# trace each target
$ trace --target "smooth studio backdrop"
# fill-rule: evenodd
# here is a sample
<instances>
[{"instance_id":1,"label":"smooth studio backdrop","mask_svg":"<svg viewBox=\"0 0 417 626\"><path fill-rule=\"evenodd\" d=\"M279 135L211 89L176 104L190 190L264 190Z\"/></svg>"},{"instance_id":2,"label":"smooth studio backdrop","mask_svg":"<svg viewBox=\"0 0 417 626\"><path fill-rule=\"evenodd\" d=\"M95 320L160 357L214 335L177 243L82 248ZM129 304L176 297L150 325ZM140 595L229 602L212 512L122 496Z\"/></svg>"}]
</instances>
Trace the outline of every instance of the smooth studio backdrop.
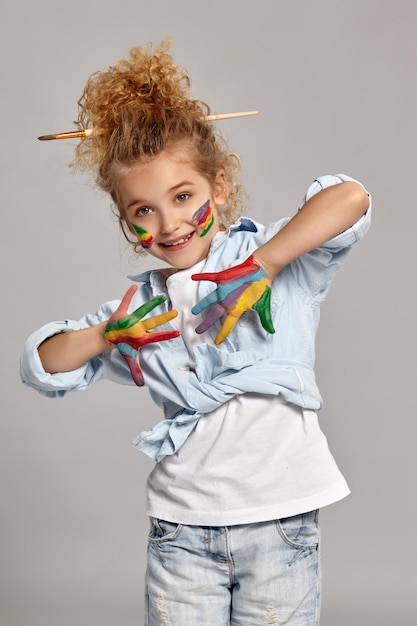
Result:
<instances>
[{"instance_id":1,"label":"smooth studio backdrop","mask_svg":"<svg viewBox=\"0 0 417 626\"><path fill-rule=\"evenodd\" d=\"M417 4L412 0L212 0L206 4L191 0L71 0L2 0L0 7L1 49L1 245L2 301L0 459L0 622L1 626L127 626L142 624L143 581L148 524L144 510L145 479L153 464L133 448L130 440L160 419L146 391L102 382L92 390L51 401L20 384L18 358L27 335L48 320L79 317L109 299L121 297L128 285L127 274L147 268L147 261L135 261L120 236L107 199L67 167L76 142L38 142L38 135L73 129L77 100L89 75L125 56L130 48L172 36L174 57L192 73L194 95L209 102L216 113L260 109L259 117L221 122L222 131L242 160L242 172L251 200L250 216L265 223L295 212L310 182L319 174L344 172L362 181L374 196L373 226L337 278L323 309L318 341L317 375L325 402L320 418L333 452L353 491L349 498L322 511L324 584L323 626L415 624L416 496L416 241L417 96L416 92Z\"/></svg>"}]
</instances>

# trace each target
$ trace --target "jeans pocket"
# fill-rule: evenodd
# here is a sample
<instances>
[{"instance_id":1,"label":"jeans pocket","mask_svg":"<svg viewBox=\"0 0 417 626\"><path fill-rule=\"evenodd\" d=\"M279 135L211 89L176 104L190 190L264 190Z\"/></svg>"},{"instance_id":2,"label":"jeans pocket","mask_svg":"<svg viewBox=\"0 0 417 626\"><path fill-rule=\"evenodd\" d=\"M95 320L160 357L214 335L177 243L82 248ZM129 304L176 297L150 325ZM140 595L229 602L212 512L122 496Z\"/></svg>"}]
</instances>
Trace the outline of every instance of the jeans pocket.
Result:
<instances>
[{"instance_id":1,"label":"jeans pocket","mask_svg":"<svg viewBox=\"0 0 417 626\"><path fill-rule=\"evenodd\" d=\"M301 550L317 550L319 545L319 536L320 534L318 520L318 510L286 518L283 518L277 521L278 532L283 540L288 546Z\"/></svg>"},{"instance_id":2,"label":"jeans pocket","mask_svg":"<svg viewBox=\"0 0 417 626\"><path fill-rule=\"evenodd\" d=\"M182 529L183 525L162 520L154 518L151 518L151 527L148 538L148 541L153 544L161 544L169 541L174 539L178 536Z\"/></svg>"}]
</instances>

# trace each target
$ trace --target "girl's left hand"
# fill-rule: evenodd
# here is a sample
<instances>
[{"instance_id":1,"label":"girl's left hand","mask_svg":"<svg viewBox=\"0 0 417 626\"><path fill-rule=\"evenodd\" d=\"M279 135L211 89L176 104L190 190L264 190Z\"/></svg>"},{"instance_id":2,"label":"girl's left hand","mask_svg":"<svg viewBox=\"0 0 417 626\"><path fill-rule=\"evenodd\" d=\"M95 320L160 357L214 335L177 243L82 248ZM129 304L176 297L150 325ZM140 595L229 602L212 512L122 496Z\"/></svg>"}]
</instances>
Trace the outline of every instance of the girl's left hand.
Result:
<instances>
[{"instance_id":1,"label":"girl's left hand","mask_svg":"<svg viewBox=\"0 0 417 626\"><path fill-rule=\"evenodd\" d=\"M252 255L241 264L219 272L194 274L192 280L208 280L217 283L217 288L192 308L192 314L198 314L212 304L216 304L203 322L195 329L198 334L205 332L225 314L226 315L221 328L214 341L215 345L222 343L233 329L244 312L250 309L255 310L258 314L263 328L269 333L273 334L275 330L273 326L270 309L271 289L268 283L265 271L259 266Z\"/></svg>"}]
</instances>

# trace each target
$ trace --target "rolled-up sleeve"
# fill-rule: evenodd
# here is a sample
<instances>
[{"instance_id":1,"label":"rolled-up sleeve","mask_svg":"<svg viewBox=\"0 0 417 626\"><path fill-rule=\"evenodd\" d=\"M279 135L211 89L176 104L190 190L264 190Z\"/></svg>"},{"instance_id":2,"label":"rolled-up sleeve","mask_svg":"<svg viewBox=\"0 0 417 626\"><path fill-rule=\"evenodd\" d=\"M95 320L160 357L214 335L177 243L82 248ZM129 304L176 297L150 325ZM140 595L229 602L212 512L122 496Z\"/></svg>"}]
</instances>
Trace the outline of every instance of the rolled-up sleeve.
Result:
<instances>
[{"instance_id":1,"label":"rolled-up sleeve","mask_svg":"<svg viewBox=\"0 0 417 626\"><path fill-rule=\"evenodd\" d=\"M300 210L307 201L319 192L329 187L345 182L354 182L358 184L364 189L368 196L369 200L369 205L367 210L363 216L354 224L350 228L323 244L322 248L336 248L341 249L352 245L363 237L369 229L371 220L371 195L359 181L344 174L326 175L315 179L308 189L305 197L300 207Z\"/></svg>"},{"instance_id":2,"label":"rolled-up sleeve","mask_svg":"<svg viewBox=\"0 0 417 626\"><path fill-rule=\"evenodd\" d=\"M353 245L361 239L368 231L371 221L371 197L369 193L360 182L344 174L326 175L315 179L308 189L300 208L301 209L307 201L322 190L331 186L351 181L361 185L365 190L369 199L369 205L367 210L361 218L349 228L326 242L316 249L298 258L291 264L290 269L296 282L314 302L320 303L326 295L330 284L335 274L343 265Z\"/></svg>"},{"instance_id":3,"label":"rolled-up sleeve","mask_svg":"<svg viewBox=\"0 0 417 626\"><path fill-rule=\"evenodd\" d=\"M48 338L62 332L70 332L94 326L109 318L118 305L120 301L113 301L102 306L95 315L87 315L77 321L67 320L51 322L32 333L26 342L20 359L20 373L23 383L35 389L47 397L59 397L64 395L69 391L81 391L90 387L102 378L110 378L122 384L131 384L131 378L127 369L117 350L108 351L91 359L78 368L70 371L51 374L45 371L39 356L38 349L39 345Z\"/></svg>"}]
</instances>

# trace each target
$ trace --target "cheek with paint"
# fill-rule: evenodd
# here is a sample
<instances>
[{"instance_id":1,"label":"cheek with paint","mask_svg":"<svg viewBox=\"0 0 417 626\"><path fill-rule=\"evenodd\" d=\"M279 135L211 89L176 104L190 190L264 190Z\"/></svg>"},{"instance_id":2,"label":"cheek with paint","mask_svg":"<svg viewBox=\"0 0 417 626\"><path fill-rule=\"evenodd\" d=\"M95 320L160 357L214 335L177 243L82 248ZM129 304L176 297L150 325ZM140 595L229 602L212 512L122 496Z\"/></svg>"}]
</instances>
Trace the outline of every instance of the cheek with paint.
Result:
<instances>
[{"instance_id":1,"label":"cheek with paint","mask_svg":"<svg viewBox=\"0 0 417 626\"><path fill-rule=\"evenodd\" d=\"M131 225L135 231L137 237L143 248L146 248L144 249L150 248L154 240L153 236L147 231L144 229L132 223L131 224Z\"/></svg>"},{"instance_id":2,"label":"cheek with paint","mask_svg":"<svg viewBox=\"0 0 417 626\"><path fill-rule=\"evenodd\" d=\"M202 229L200 236L201 237L205 236L214 224L214 216L213 211L210 205L210 200L208 200L193 214L192 222Z\"/></svg>"}]
</instances>

